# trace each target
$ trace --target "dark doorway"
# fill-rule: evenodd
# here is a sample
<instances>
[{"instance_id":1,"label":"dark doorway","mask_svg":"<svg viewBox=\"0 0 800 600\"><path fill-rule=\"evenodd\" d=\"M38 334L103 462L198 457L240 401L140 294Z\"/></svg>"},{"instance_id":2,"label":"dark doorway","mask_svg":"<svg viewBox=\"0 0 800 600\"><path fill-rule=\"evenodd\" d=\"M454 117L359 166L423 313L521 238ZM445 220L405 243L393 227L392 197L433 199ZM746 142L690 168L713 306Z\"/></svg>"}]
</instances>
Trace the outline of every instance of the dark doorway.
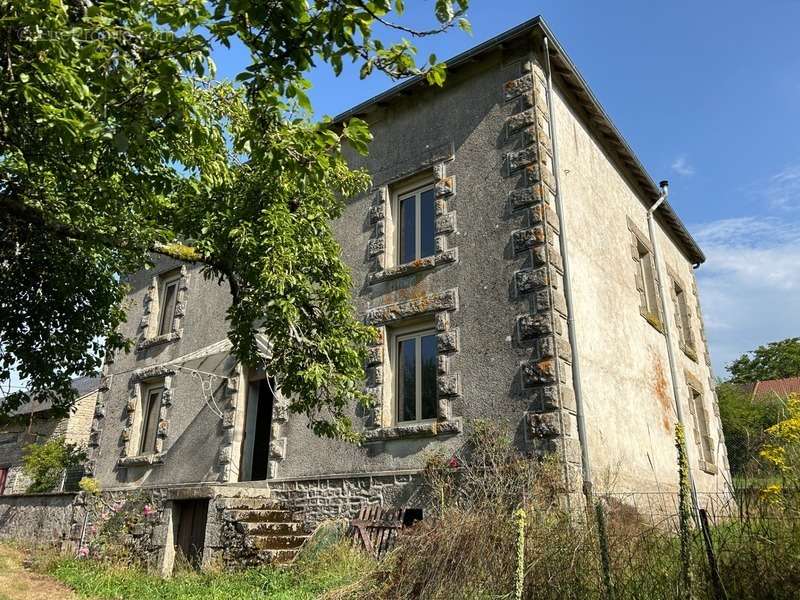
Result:
<instances>
[{"instance_id":1,"label":"dark doorway","mask_svg":"<svg viewBox=\"0 0 800 600\"><path fill-rule=\"evenodd\" d=\"M269 449L271 430L274 398L270 380L266 378L250 381L247 395L239 481L258 481L267 479L268 471Z\"/></svg>"},{"instance_id":2,"label":"dark doorway","mask_svg":"<svg viewBox=\"0 0 800 600\"><path fill-rule=\"evenodd\" d=\"M208 507L209 502L207 499L192 500L174 501L173 518L177 520L174 537L174 541L176 554L180 553L191 567L199 569L202 562Z\"/></svg>"}]
</instances>

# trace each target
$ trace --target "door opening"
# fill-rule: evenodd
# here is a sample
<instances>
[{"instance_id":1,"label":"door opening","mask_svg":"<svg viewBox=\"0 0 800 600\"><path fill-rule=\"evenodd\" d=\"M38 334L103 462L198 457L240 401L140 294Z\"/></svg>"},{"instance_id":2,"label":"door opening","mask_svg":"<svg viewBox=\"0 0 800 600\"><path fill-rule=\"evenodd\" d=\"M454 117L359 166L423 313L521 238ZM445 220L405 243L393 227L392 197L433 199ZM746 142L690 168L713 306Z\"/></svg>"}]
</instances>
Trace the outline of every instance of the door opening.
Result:
<instances>
[{"instance_id":1,"label":"door opening","mask_svg":"<svg viewBox=\"0 0 800 600\"><path fill-rule=\"evenodd\" d=\"M175 501L173 511L177 521L177 526L173 525L175 550L177 555L181 555L192 568L200 569L202 561L209 500L205 499L190 500Z\"/></svg>"},{"instance_id":2,"label":"door opening","mask_svg":"<svg viewBox=\"0 0 800 600\"><path fill-rule=\"evenodd\" d=\"M258 481L266 479L268 474L269 447L270 441L274 398L271 383L267 377L249 382L246 401L245 417L240 474L239 481Z\"/></svg>"}]
</instances>

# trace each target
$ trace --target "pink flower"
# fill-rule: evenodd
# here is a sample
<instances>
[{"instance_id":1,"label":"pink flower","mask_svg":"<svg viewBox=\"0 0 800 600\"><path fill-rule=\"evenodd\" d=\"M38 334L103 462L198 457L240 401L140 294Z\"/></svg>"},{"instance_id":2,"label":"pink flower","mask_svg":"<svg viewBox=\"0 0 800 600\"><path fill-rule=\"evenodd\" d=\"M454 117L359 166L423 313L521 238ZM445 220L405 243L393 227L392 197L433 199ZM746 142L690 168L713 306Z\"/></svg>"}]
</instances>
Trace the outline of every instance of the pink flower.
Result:
<instances>
[{"instance_id":1,"label":"pink flower","mask_svg":"<svg viewBox=\"0 0 800 600\"><path fill-rule=\"evenodd\" d=\"M459 468L461 465L459 459L454 455L447 463L450 468L455 469Z\"/></svg>"},{"instance_id":2,"label":"pink flower","mask_svg":"<svg viewBox=\"0 0 800 600\"><path fill-rule=\"evenodd\" d=\"M146 518L150 517L156 513L156 511L153 507L148 504L146 504L143 509L143 513Z\"/></svg>"},{"instance_id":3,"label":"pink flower","mask_svg":"<svg viewBox=\"0 0 800 600\"><path fill-rule=\"evenodd\" d=\"M89 548L85 546L79 549L78 554L79 558L84 558L88 557L89 553Z\"/></svg>"},{"instance_id":4,"label":"pink flower","mask_svg":"<svg viewBox=\"0 0 800 600\"><path fill-rule=\"evenodd\" d=\"M111 509L114 513L118 512L122 509L123 505L123 503L119 501L117 501L112 505Z\"/></svg>"}]
</instances>

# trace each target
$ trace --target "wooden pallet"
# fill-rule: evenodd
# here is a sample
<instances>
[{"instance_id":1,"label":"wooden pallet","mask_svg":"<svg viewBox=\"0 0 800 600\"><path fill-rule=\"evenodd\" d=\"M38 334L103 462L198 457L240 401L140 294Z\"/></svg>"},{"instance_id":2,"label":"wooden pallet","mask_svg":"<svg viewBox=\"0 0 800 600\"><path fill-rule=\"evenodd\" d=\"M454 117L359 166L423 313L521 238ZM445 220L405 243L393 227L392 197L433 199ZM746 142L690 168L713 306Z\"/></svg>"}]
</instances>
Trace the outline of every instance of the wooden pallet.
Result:
<instances>
[{"instance_id":1,"label":"wooden pallet","mask_svg":"<svg viewBox=\"0 0 800 600\"><path fill-rule=\"evenodd\" d=\"M357 517L351 521L348 533L355 543L377 558L384 556L394 545L399 530L403 528L406 509L383 509L378 505L369 505L362 508Z\"/></svg>"}]
</instances>

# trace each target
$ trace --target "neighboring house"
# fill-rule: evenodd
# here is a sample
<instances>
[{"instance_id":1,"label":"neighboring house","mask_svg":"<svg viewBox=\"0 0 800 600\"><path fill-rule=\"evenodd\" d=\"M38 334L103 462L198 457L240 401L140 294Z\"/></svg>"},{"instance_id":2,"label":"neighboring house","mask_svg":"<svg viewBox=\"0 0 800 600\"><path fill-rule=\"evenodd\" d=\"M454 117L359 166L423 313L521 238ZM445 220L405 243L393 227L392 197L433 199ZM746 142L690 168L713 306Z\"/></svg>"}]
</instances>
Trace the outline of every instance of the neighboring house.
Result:
<instances>
[{"instance_id":1,"label":"neighboring house","mask_svg":"<svg viewBox=\"0 0 800 600\"><path fill-rule=\"evenodd\" d=\"M794 394L800 395L800 377L791 377L789 378L777 379L757 382L752 385L752 399L777 399L785 400L789 395Z\"/></svg>"},{"instance_id":2,"label":"neighboring house","mask_svg":"<svg viewBox=\"0 0 800 600\"><path fill-rule=\"evenodd\" d=\"M374 412L353 414L367 441L362 447L313 436L303 416L291 415L271 373L244 371L230 355L225 315L229 300L227 288L202 278L197 267L158 258L155 269L129 276L131 309L122 333L137 339L135 351L106 365L92 431L90 468L105 491L152 490L163 502L165 528L155 529L151 543L163 565L171 560L174 538L185 548L205 548L205 558L225 553L225 523L240 520L237 531L249 531L268 500L302 511L294 516L313 523L328 516L353 515L363 503L415 504L415 479L431 450L458 452L471 418L508 421L522 450L560 456L578 506L582 478L592 477L596 492L673 492L678 482L673 434L677 420L668 349L674 358L678 397L686 423L691 468L699 494L727 493L728 468L694 273L705 257L668 203L656 212L655 233L663 264L664 281L659 282L646 215L660 193L543 21L537 18L448 61L448 79L442 90L414 78L350 110L339 121L355 115L369 122L374 137L368 158L352 154L352 165L370 170L374 189L350 200L335 228L354 278L354 303L360 315L382 333L380 343L370 349L366 385L377 401ZM294 547L301 537L279 541L259 537L265 550ZM567 257L571 264L572 303L565 296L564 267ZM552 90L548 90L545 37L552 66ZM659 283L666 292L666 313L661 309ZM563 203L563 224L557 216L557 200ZM581 364L580 378L573 377L576 358Z\"/></svg>"},{"instance_id":3,"label":"neighboring house","mask_svg":"<svg viewBox=\"0 0 800 600\"><path fill-rule=\"evenodd\" d=\"M49 401L41 402L32 401L18 408L0 428L0 495L19 494L25 493L31 481L22 471L22 457L24 448L29 444L42 443L59 438L64 438L65 442L87 446L90 433L99 383L99 377L83 377L73 380L72 384L78 395L76 402L67 417L55 416L52 412L52 405ZM77 483L82 473L73 472L65 474L60 489L77 489Z\"/></svg>"}]
</instances>

